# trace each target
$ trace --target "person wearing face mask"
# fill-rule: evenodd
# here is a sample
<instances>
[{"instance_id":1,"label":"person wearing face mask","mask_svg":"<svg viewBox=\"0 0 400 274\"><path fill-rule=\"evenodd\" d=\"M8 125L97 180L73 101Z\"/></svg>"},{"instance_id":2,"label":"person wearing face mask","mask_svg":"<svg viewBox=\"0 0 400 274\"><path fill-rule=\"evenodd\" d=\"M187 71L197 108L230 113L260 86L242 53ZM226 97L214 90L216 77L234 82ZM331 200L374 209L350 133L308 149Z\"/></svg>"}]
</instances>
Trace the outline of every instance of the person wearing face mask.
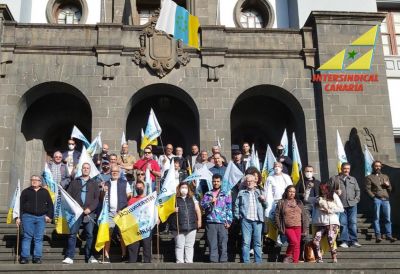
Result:
<instances>
[{"instance_id":1,"label":"person wearing face mask","mask_svg":"<svg viewBox=\"0 0 400 274\"><path fill-rule=\"evenodd\" d=\"M290 157L284 155L284 148L282 145L278 145L280 146L277 146L277 158L276 156L277 161L282 163L282 172L286 174L291 174L292 161Z\"/></svg>"},{"instance_id":2,"label":"person wearing face mask","mask_svg":"<svg viewBox=\"0 0 400 274\"><path fill-rule=\"evenodd\" d=\"M69 174L73 177L73 172L76 165L78 164L81 154L82 153L77 150L75 150L76 146L76 144L75 140L71 138L71 139L68 140L68 150L62 153L63 161L63 162L67 164Z\"/></svg>"},{"instance_id":3,"label":"person wearing face mask","mask_svg":"<svg viewBox=\"0 0 400 274\"><path fill-rule=\"evenodd\" d=\"M348 248L350 246L357 247L361 247L361 244L358 243L357 236L357 205L360 200L360 189L357 181L355 177L350 176L350 171L351 167L350 163L342 163L341 168L341 173L337 175L330 178L328 184L334 189L336 194L339 196L344 208L344 212L340 213L340 224L341 228L340 235L340 240L341 242L340 247L344 248Z\"/></svg>"},{"instance_id":4,"label":"person wearing face mask","mask_svg":"<svg viewBox=\"0 0 400 274\"><path fill-rule=\"evenodd\" d=\"M176 263L193 263L194 246L196 235L196 231L200 228L202 224L201 211L199 206L199 202L195 199L193 194L187 182L180 182L177 188L176 201L176 212L169 217L169 228L173 235L175 240L175 247Z\"/></svg>"},{"instance_id":5,"label":"person wearing face mask","mask_svg":"<svg viewBox=\"0 0 400 274\"><path fill-rule=\"evenodd\" d=\"M397 240L393 237L392 237L391 210L389 199L392 188L389 177L381 172L382 165L381 161L376 160L372 163L372 167L373 173L365 177L365 185L366 191L370 198L373 199L374 205L374 228L376 240L377 244L382 241L380 227L380 210L382 207L383 218L386 235L386 239L393 243Z\"/></svg>"},{"instance_id":6,"label":"person wearing face mask","mask_svg":"<svg viewBox=\"0 0 400 274\"><path fill-rule=\"evenodd\" d=\"M151 263L151 243L152 235L150 235L150 236L142 240L136 242L127 246L128 256L128 263L136 263L138 258L139 249L142 244L143 248L143 253L144 263ZM129 206L146 197L144 193L145 189L145 184L141 181L137 180L135 187L135 190L136 196L132 197L128 202L128 206Z\"/></svg>"}]
</instances>

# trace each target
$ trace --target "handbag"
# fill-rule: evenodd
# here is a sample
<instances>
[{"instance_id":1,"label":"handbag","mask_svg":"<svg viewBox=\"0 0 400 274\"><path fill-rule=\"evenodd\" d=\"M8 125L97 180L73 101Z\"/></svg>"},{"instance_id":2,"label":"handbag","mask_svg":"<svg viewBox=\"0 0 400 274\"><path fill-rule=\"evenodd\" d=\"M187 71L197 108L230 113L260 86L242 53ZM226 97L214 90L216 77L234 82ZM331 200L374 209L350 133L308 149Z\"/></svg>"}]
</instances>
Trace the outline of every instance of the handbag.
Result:
<instances>
[{"instance_id":1,"label":"handbag","mask_svg":"<svg viewBox=\"0 0 400 274\"><path fill-rule=\"evenodd\" d=\"M306 243L304 251L304 258L306 262L316 262L315 257L313 249L313 243L312 241L308 241L310 242Z\"/></svg>"}]
</instances>

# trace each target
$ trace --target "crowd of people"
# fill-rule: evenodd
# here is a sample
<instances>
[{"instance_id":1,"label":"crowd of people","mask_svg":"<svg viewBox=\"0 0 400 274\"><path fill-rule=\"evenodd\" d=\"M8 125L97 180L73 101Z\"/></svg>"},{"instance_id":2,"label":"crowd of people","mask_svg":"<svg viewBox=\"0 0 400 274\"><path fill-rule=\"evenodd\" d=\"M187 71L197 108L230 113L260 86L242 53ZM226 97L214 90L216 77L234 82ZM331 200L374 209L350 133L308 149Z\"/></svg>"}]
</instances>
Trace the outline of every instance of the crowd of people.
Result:
<instances>
[{"instance_id":1,"label":"crowd of people","mask_svg":"<svg viewBox=\"0 0 400 274\"><path fill-rule=\"evenodd\" d=\"M242 263L249 263L253 254L255 264L263 262L263 246L267 243L280 247L286 240L288 244L283 262L294 263L305 260L311 260L304 250L310 247L317 263L323 262L322 240L326 238L332 261L337 263L337 248L361 247L357 238L357 205L360 200L361 191L356 178L350 175L351 166L348 162L341 165L341 172L324 183L314 177L314 168L309 165L303 167L301 179L295 186L290 176L292 160L283 154L283 146L278 146L273 172L263 181L261 171L249 164L251 153L249 143L244 143L241 150L232 150L232 161L244 175L228 193L221 188L228 163L226 157L222 155L218 146L213 146L211 155L205 150L200 150L198 145L192 145L190 154L184 157L182 147L176 147L175 152L171 143L166 145L164 154L158 157L154 155L151 146L146 147L138 161L128 150L128 144L123 144L119 155L109 152L108 144L103 144L101 153L95 155L93 161L101 173L95 178L90 177L91 165L85 162L81 167L81 176L75 178L76 167L80 157L75 140L68 140L68 151L54 153L48 167L53 177L83 209L83 213L75 223L68 236L64 264L73 264L77 237L82 228L87 242L84 249L86 263L98 263L93 253L96 221L102 208L102 200L108 194L110 234L118 236L123 261L134 263L138 261L139 247L143 247L143 261L148 264L152 259L152 236L126 246L113 219L121 210L159 189L169 172L174 172L177 188L175 213L170 216L164 229L174 235L176 263L192 263L197 230L205 226L210 262L221 263L228 261L228 241L237 241L240 235L241 259ZM30 186L22 191L20 198L20 218L16 218L16 224L23 226L23 234L20 259L21 264L29 263L32 239L34 243L32 263L41 263L44 228L46 223L52 222L54 212L53 203L41 176L32 175ZM381 161L373 161L373 173L365 178L365 191L373 201L375 238L377 243L383 241L380 226L382 208L385 236L389 242L397 241L392 235L389 198L392 188L388 176L381 173L382 165ZM184 182L186 176L205 165L212 174L211 187L205 182ZM104 247L103 263L110 263L110 241ZM150 176L151 183L145 182L146 171Z\"/></svg>"}]
</instances>

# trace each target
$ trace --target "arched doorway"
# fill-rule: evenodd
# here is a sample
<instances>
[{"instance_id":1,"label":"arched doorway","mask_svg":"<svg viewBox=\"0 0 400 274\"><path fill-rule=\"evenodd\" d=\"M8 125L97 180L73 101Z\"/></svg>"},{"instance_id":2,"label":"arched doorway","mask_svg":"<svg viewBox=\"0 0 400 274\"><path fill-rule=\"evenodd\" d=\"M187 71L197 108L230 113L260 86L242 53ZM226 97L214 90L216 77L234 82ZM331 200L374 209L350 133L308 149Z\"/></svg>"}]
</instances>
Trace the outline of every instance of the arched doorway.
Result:
<instances>
[{"instance_id":1,"label":"arched doorway","mask_svg":"<svg viewBox=\"0 0 400 274\"><path fill-rule=\"evenodd\" d=\"M16 118L16 155L15 163L17 170L25 170L25 182L31 174L40 173L43 168L43 164L47 157L57 150L67 150L67 141L71 134L73 126L76 125L90 141L91 134L92 115L90 105L85 96L76 88L68 84L60 82L46 82L33 87L24 94L20 101L18 114ZM78 140L77 145L77 149L81 149L82 145Z\"/></svg>"},{"instance_id":2,"label":"arched doorway","mask_svg":"<svg viewBox=\"0 0 400 274\"><path fill-rule=\"evenodd\" d=\"M195 143L199 144L199 115L196 104L190 96L183 90L175 86L167 84L154 84L145 87L136 92L129 102L127 111L126 134L128 140L136 140L139 149L141 137L141 129L145 130L147 123L150 108L153 108L162 129L162 134L161 136L163 144L171 143L174 147L179 146L183 147L185 154L189 153L191 144ZM163 148L159 147L156 152L161 153Z\"/></svg>"},{"instance_id":3,"label":"arched doorway","mask_svg":"<svg viewBox=\"0 0 400 274\"><path fill-rule=\"evenodd\" d=\"M244 142L254 143L256 148L259 153L260 160L263 162L267 144L275 152L276 145L279 145L284 129L286 128L288 135L290 146L292 133L295 132L298 145L303 163L307 163L307 153L305 123L304 113L300 104L294 96L287 91L279 87L270 85L260 85L251 88L242 93L237 99L231 111L231 141L232 145L240 145ZM291 154L290 148L289 155Z\"/></svg>"}]
</instances>

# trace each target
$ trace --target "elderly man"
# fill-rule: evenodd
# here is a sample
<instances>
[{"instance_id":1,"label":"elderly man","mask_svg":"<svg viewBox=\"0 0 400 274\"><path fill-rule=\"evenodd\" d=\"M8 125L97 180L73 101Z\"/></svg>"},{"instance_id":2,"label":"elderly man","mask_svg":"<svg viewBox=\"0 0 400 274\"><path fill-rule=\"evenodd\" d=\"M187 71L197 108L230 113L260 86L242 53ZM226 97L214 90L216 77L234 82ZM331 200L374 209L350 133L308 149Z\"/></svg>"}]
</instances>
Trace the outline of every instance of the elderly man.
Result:
<instances>
[{"instance_id":1,"label":"elderly man","mask_svg":"<svg viewBox=\"0 0 400 274\"><path fill-rule=\"evenodd\" d=\"M255 263L262 263L262 240L261 235L264 219L264 211L267 205L266 199L261 192L256 186L257 183L254 175L248 174L245 178L247 188L243 190L240 190L235 203L235 218L241 222L242 240L243 238L242 251L243 263L249 263L250 261L249 255L251 242L253 242L254 247Z\"/></svg>"},{"instance_id":2,"label":"elderly man","mask_svg":"<svg viewBox=\"0 0 400 274\"><path fill-rule=\"evenodd\" d=\"M208 169L212 168L214 165L214 164L208 161L208 152L206 150L202 150L200 153L200 158L199 162L197 162L194 166L194 170L195 170L199 169L203 167L203 165L206 165Z\"/></svg>"},{"instance_id":3,"label":"elderly man","mask_svg":"<svg viewBox=\"0 0 400 274\"><path fill-rule=\"evenodd\" d=\"M211 162L213 162L215 165L215 157L213 157L217 154L219 154L222 159L222 162L224 166L227 166L227 162L228 164L226 157L221 154L220 147L216 145L212 147L212 154L209 158L208 160Z\"/></svg>"},{"instance_id":4,"label":"elderly man","mask_svg":"<svg viewBox=\"0 0 400 274\"><path fill-rule=\"evenodd\" d=\"M120 155L117 160L118 166L119 164L122 168L122 173L123 171L125 179L131 184L134 180L134 173L133 166L136 161L136 158L131 154L129 154L129 148L127 143L126 143L121 146L121 150Z\"/></svg>"},{"instance_id":5,"label":"elderly man","mask_svg":"<svg viewBox=\"0 0 400 274\"><path fill-rule=\"evenodd\" d=\"M382 242L380 227L380 212L382 207L383 218L386 235L386 239L391 242L395 242L396 240L392 235L391 210L390 203L389 199L392 188L389 177L381 172L382 165L381 161L376 160L372 163L373 173L365 177L365 185L367 194L373 199L374 205L374 229L377 243Z\"/></svg>"},{"instance_id":6,"label":"elderly man","mask_svg":"<svg viewBox=\"0 0 400 274\"><path fill-rule=\"evenodd\" d=\"M130 186L126 180L120 178L120 167L114 164L111 168L111 179L104 183L102 196L104 196L104 192L106 192L108 196L109 204L109 219L110 235L110 239L114 228L119 234L119 231L115 224L113 220L117 213L127 206L129 198L133 195ZM105 243L105 257L103 263L110 263L109 255L110 249L110 242ZM120 243L122 254L122 260L125 260L126 256L126 250L124 242L121 237Z\"/></svg>"},{"instance_id":7,"label":"elderly man","mask_svg":"<svg viewBox=\"0 0 400 274\"><path fill-rule=\"evenodd\" d=\"M75 140L71 138L71 139L68 140L68 150L62 153L64 163L66 163L68 168L68 172L72 177L75 166L78 164L80 156L81 156L81 152L80 152L74 148L76 148L76 144Z\"/></svg>"},{"instance_id":8,"label":"elderly man","mask_svg":"<svg viewBox=\"0 0 400 274\"><path fill-rule=\"evenodd\" d=\"M31 178L31 186L23 190L20 197L20 214L21 218L16 218L16 223L19 227L22 221L23 233L20 262L22 264L27 264L29 261L32 239L34 243L33 254L33 258L32 262L35 264L41 264L42 251L43 245L43 237L45 230L45 222L50 223L53 216L53 203L49 193L46 189L42 188L42 181L40 177L34 174Z\"/></svg>"},{"instance_id":9,"label":"elderly man","mask_svg":"<svg viewBox=\"0 0 400 274\"><path fill-rule=\"evenodd\" d=\"M343 163L341 166L341 173L337 175L330 178L329 181L330 186L334 188L337 195L339 196L344 208L344 212L340 213L339 219L341 227L340 240L341 242L340 247L344 248L348 248L350 244L350 246L361 247L357 239L357 205L360 200L360 189L357 181L355 177L350 176L350 172L351 166L349 163Z\"/></svg>"},{"instance_id":10,"label":"elderly man","mask_svg":"<svg viewBox=\"0 0 400 274\"><path fill-rule=\"evenodd\" d=\"M62 162L62 154L60 151L56 151L53 155L53 159L48 164L48 166L51 172L52 176L54 180L57 184L61 184L63 188L67 188L71 180L70 176L68 172L68 168L67 165ZM47 185L44 181L43 186L43 187L47 187Z\"/></svg>"},{"instance_id":11,"label":"elderly man","mask_svg":"<svg viewBox=\"0 0 400 274\"><path fill-rule=\"evenodd\" d=\"M70 232L67 245L66 256L62 263L67 264L73 264L75 252L77 236L79 229L82 223L84 229L86 238L85 253L85 261L89 263L97 263L97 260L92 255L93 232L95 224L94 217L95 219L95 211L99 202L99 188L97 183L94 179L90 178L90 164L85 162L82 166L82 176L72 181L68 187L67 191L74 200L84 209L83 213L75 223Z\"/></svg>"}]
</instances>

